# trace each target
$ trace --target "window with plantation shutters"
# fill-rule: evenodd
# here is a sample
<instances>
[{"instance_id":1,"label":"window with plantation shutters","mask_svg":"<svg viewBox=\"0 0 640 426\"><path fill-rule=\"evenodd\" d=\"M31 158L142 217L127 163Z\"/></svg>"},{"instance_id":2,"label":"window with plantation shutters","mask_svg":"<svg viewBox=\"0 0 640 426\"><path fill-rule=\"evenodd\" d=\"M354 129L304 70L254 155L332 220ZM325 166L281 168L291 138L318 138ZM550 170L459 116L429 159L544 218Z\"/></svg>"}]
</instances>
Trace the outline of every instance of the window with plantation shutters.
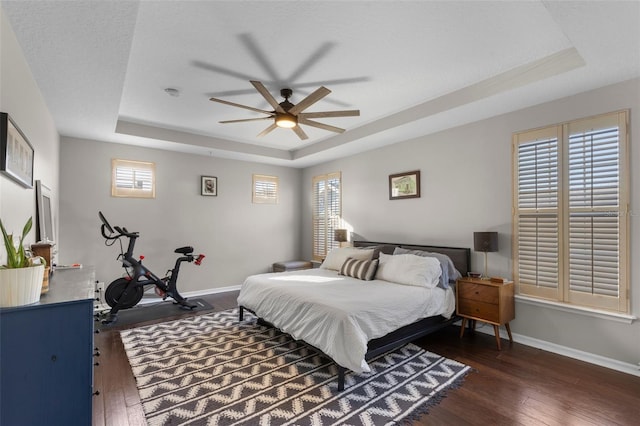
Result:
<instances>
[{"instance_id":1,"label":"window with plantation shutters","mask_svg":"<svg viewBox=\"0 0 640 426\"><path fill-rule=\"evenodd\" d=\"M341 228L342 221L341 210L341 172L327 174L313 177L312 182L312 224L313 228L312 232L313 256L313 260L323 260L331 249L339 246L339 242L333 241L334 230Z\"/></svg>"},{"instance_id":2,"label":"window with plantation shutters","mask_svg":"<svg viewBox=\"0 0 640 426\"><path fill-rule=\"evenodd\" d=\"M272 176L253 174L253 187L252 202L260 204L278 204L278 186L279 180L277 176Z\"/></svg>"},{"instance_id":3,"label":"window with plantation shutters","mask_svg":"<svg viewBox=\"0 0 640 426\"><path fill-rule=\"evenodd\" d=\"M155 163L118 159L112 159L112 172L111 195L115 197L150 198L155 198Z\"/></svg>"},{"instance_id":4,"label":"window with plantation shutters","mask_svg":"<svg viewBox=\"0 0 640 426\"><path fill-rule=\"evenodd\" d=\"M627 225L628 187L627 131L628 111L623 111L526 132L514 134L514 266L515 280L520 294L552 300L558 302L625 313L629 311L628 288L628 229Z\"/></svg>"},{"instance_id":5,"label":"window with plantation shutters","mask_svg":"<svg viewBox=\"0 0 640 426\"><path fill-rule=\"evenodd\" d=\"M517 146L517 234L519 238L517 261L520 290L522 294L539 294L549 298L556 298L558 293L559 271L558 257L559 251L558 229L559 225L559 190L558 161L559 157L557 129L544 129L525 135Z\"/></svg>"}]
</instances>

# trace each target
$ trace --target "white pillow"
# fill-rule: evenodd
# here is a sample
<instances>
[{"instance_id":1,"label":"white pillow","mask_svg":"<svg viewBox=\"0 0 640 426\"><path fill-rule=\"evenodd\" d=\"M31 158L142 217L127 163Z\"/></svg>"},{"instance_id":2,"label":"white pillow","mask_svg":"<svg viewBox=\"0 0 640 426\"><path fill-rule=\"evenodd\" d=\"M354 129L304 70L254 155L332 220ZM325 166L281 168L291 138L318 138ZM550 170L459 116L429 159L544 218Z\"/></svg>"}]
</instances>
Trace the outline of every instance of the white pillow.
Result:
<instances>
[{"instance_id":1,"label":"white pillow","mask_svg":"<svg viewBox=\"0 0 640 426\"><path fill-rule=\"evenodd\" d=\"M436 287L442 272L440 262L435 257L423 257L411 254L389 255L380 252L379 265L376 274L376 279L402 284L432 288Z\"/></svg>"},{"instance_id":2,"label":"white pillow","mask_svg":"<svg viewBox=\"0 0 640 426\"><path fill-rule=\"evenodd\" d=\"M320 267L322 269L327 269L339 271L346 260L346 259L350 257L357 260L371 260L375 249L362 249L351 247L343 247L341 248L335 248L330 251Z\"/></svg>"},{"instance_id":3,"label":"white pillow","mask_svg":"<svg viewBox=\"0 0 640 426\"><path fill-rule=\"evenodd\" d=\"M440 253L430 252L419 250L414 250L396 247L393 253L394 255L403 254L412 254L425 257L436 257L440 263L442 272L439 281L439 286L444 289L448 289L451 282L455 283L457 279L461 278L461 273L456 269L452 260L447 255Z\"/></svg>"}]
</instances>

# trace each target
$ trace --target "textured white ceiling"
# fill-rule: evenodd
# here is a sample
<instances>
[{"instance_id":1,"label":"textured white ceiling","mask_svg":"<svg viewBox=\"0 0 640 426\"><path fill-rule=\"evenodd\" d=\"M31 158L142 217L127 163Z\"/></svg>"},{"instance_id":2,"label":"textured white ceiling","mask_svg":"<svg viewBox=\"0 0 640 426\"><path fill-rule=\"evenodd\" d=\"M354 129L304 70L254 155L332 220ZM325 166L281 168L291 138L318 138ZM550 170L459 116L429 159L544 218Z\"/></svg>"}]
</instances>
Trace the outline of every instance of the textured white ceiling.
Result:
<instances>
[{"instance_id":1,"label":"textured white ceiling","mask_svg":"<svg viewBox=\"0 0 640 426\"><path fill-rule=\"evenodd\" d=\"M640 2L472 1L297 1L72 1L1 1L61 135L301 167L345 155L413 138L457 125L640 76ZM258 117L257 113L208 101L212 96L263 109L271 109L250 83L252 79L262 81L278 101L280 88L292 87L294 104L323 84L333 92L306 111L360 109L361 116L316 120L347 129L343 135L304 126L309 139L301 142L291 130L277 129L261 139L256 136L269 122L218 124L222 120ZM170 97L163 90L169 87L179 89L180 97Z\"/></svg>"}]
</instances>

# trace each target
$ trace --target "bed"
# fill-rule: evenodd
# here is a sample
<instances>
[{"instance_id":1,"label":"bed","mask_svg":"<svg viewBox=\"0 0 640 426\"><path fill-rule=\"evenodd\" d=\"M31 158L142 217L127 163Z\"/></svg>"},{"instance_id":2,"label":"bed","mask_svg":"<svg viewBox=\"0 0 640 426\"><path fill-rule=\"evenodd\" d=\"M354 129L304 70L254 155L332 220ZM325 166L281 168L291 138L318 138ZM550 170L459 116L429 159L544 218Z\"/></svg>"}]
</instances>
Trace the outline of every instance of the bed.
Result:
<instances>
[{"instance_id":1,"label":"bed","mask_svg":"<svg viewBox=\"0 0 640 426\"><path fill-rule=\"evenodd\" d=\"M250 311L263 321L318 349L331 358L338 367L338 390L344 390L345 371L366 372L370 370L366 361L448 325L459 319L455 316L455 301L453 281L460 275L465 275L469 271L470 249L464 248L356 241L353 247L331 251L320 268L310 270L260 274L248 277L243 284L238 299L240 321L244 320L244 310ZM409 276L412 281L416 275L407 273L415 268L420 268L420 283L404 282L400 276ZM378 264L377 272L372 277L370 271ZM430 284L422 285L425 278ZM436 278L437 269L441 272Z\"/></svg>"}]
</instances>

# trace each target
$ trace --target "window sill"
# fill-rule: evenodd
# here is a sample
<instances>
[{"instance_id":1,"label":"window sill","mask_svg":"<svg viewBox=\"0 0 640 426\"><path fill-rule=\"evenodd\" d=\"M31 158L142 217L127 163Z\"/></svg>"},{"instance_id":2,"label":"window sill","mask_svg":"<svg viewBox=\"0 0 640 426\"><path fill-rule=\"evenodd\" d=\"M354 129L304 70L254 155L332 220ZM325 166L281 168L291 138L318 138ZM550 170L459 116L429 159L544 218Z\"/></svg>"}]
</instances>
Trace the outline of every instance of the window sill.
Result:
<instances>
[{"instance_id":1,"label":"window sill","mask_svg":"<svg viewBox=\"0 0 640 426\"><path fill-rule=\"evenodd\" d=\"M619 313L615 313L591 308L581 307L545 300L530 297L521 295L515 295L515 299L520 302L525 304L553 309L566 312L583 315L629 324L630 324L639 318L633 315Z\"/></svg>"}]
</instances>

